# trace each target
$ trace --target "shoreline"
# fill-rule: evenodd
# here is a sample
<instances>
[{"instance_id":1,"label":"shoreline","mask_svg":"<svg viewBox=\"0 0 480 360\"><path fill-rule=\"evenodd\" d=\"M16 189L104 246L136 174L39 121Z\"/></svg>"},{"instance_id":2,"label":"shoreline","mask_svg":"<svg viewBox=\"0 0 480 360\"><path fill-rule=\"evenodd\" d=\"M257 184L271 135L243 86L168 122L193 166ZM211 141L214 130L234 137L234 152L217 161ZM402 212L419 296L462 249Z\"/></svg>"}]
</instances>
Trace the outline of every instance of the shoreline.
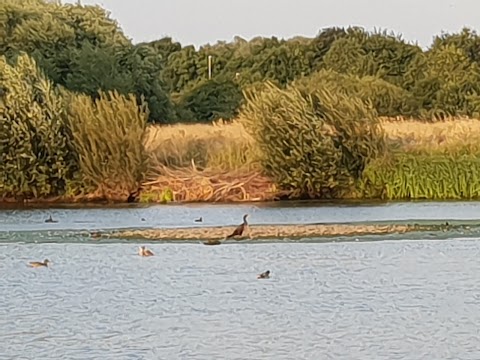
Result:
<instances>
[{"instance_id":1,"label":"shoreline","mask_svg":"<svg viewBox=\"0 0 480 360\"><path fill-rule=\"evenodd\" d=\"M190 201L146 202L138 201L134 202L97 200L93 201L65 201L65 199L44 199L28 201L10 201L0 200L0 209L28 209L75 208L121 208L136 207L140 208L163 205L164 206L196 206L200 207L205 206L233 206L238 205L243 206L247 205L258 206L264 205L271 206L292 204L292 206L302 205L307 206L327 206L350 205L385 205L393 203L457 203L461 202L472 203L480 202L480 199L465 198L461 199L390 199L371 198L361 199L357 198L353 199L340 199L304 199L300 200L294 199L256 200L234 201L230 200L222 201Z\"/></svg>"}]
</instances>

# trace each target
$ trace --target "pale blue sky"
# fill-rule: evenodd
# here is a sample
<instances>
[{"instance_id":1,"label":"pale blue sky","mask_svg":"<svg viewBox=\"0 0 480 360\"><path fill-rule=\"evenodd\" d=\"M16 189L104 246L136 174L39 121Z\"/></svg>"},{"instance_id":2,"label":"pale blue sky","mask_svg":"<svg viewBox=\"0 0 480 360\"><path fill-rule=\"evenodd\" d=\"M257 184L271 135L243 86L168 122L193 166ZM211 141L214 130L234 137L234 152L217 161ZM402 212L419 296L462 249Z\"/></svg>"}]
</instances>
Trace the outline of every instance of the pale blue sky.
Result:
<instances>
[{"instance_id":1,"label":"pale blue sky","mask_svg":"<svg viewBox=\"0 0 480 360\"><path fill-rule=\"evenodd\" d=\"M170 36L184 45L193 44L197 46L222 40L231 41L235 35L248 39L260 35L269 37L273 35L284 38L300 35L311 37L317 34L318 30L324 27L358 25L372 31L373 27L391 30L402 35L408 41L417 42L423 47L430 45L433 37L442 31L457 32L464 26L477 28L479 24L480 0L309 0L118 0L81 0L83 4L99 4L111 12L111 16L119 22L127 36L135 42L155 40L165 36Z\"/></svg>"}]
</instances>

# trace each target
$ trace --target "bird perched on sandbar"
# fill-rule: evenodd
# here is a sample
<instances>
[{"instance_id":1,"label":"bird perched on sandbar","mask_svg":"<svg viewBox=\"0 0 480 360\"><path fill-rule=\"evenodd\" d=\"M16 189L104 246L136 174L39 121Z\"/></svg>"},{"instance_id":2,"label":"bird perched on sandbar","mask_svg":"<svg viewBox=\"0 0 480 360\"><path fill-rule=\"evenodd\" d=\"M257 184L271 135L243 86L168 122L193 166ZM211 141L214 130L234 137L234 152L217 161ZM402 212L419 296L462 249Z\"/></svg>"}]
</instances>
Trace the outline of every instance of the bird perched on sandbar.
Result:
<instances>
[{"instance_id":1,"label":"bird perched on sandbar","mask_svg":"<svg viewBox=\"0 0 480 360\"><path fill-rule=\"evenodd\" d=\"M146 248L145 246L141 246L140 248L139 246L139 255L144 257L153 256L154 254L151 250L147 249Z\"/></svg>"},{"instance_id":2,"label":"bird perched on sandbar","mask_svg":"<svg viewBox=\"0 0 480 360\"><path fill-rule=\"evenodd\" d=\"M230 238L238 236L242 236L244 232L248 231L248 226L247 217L250 215L246 214L243 217L243 223L238 226L231 234L226 237L227 239Z\"/></svg>"},{"instance_id":3,"label":"bird perched on sandbar","mask_svg":"<svg viewBox=\"0 0 480 360\"><path fill-rule=\"evenodd\" d=\"M48 267L48 264L51 262L47 259L46 259L42 262L29 262L29 266L32 267L36 268L43 267Z\"/></svg>"},{"instance_id":4,"label":"bird perched on sandbar","mask_svg":"<svg viewBox=\"0 0 480 360\"><path fill-rule=\"evenodd\" d=\"M265 271L265 272L258 275L257 274L257 279L266 279L270 277L270 270L269 270Z\"/></svg>"}]
</instances>

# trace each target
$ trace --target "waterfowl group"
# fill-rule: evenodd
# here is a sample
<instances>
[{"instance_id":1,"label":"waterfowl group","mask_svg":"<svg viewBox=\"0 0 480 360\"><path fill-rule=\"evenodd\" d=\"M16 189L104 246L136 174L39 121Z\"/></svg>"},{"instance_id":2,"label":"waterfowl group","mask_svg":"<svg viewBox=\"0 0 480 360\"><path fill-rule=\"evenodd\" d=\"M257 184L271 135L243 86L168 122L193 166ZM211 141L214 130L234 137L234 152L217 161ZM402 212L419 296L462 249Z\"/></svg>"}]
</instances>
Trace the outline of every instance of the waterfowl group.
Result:
<instances>
[{"instance_id":1,"label":"waterfowl group","mask_svg":"<svg viewBox=\"0 0 480 360\"><path fill-rule=\"evenodd\" d=\"M231 234L227 235L225 239L229 239L235 237L240 237L249 230L249 226L247 220L249 214L244 214L242 224L238 225L235 229ZM147 257L154 256L154 253L149 249L144 246L140 246L138 249L138 255L143 257ZM29 262L29 266L34 268L47 267L50 262L47 258L42 262ZM217 239L211 239L202 243L205 245L219 245L223 242ZM270 278L270 270L269 270L257 275L257 279L266 279ZM93 238L97 238L101 236L100 232L94 231L89 234ZM51 214L48 219L45 220L46 223L53 223L58 221L53 220ZM202 222L204 218L200 217L196 219L195 218L195 222ZM145 219L143 218L140 220L145 221Z\"/></svg>"}]
</instances>

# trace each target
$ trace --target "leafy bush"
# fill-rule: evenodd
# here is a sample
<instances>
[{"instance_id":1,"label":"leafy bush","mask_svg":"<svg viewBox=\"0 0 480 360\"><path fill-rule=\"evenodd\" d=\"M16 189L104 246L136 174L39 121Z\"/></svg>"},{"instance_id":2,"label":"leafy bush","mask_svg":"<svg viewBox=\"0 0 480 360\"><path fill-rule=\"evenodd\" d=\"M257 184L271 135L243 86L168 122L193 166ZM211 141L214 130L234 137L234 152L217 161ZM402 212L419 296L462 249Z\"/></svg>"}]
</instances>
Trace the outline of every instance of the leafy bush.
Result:
<instances>
[{"instance_id":1,"label":"leafy bush","mask_svg":"<svg viewBox=\"0 0 480 360\"><path fill-rule=\"evenodd\" d=\"M383 135L378 125L375 112L368 108L358 99L343 95L335 96L327 90L306 94L293 87L281 89L270 83L266 83L262 92L245 92L246 102L242 110L241 117L245 119L246 128L256 140L262 153L261 159L265 172L274 178L281 187L290 192L292 197L307 197L312 198L335 197L349 190L361 174L367 162L381 151L384 145Z\"/></svg>"},{"instance_id":2,"label":"leafy bush","mask_svg":"<svg viewBox=\"0 0 480 360\"><path fill-rule=\"evenodd\" d=\"M148 157L144 148L143 143L148 115L148 111L144 103L138 105L136 99L132 94L127 97L114 92L100 94L98 99L93 100L85 95L74 95L70 97L68 109L68 124L72 131L73 137L73 147L79 158L79 169L81 182L87 192L92 193L101 198L117 200L124 200L139 188L148 168Z\"/></svg>"},{"instance_id":3,"label":"leafy bush","mask_svg":"<svg viewBox=\"0 0 480 360\"><path fill-rule=\"evenodd\" d=\"M65 111L62 98L52 84L37 67L35 61L25 54L21 54L13 65L8 64L4 56L0 57L0 197L44 197L58 195L65 192L69 179L71 179L76 168L76 160L71 150L69 143L71 136L65 124Z\"/></svg>"},{"instance_id":4,"label":"leafy bush","mask_svg":"<svg viewBox=\"0 0 480 360\"><path fill-rule=\"evenodd\" d=\"M480 37L476 31L465 27L458 33L443 33L440 35L435 37L431 46L432 50L438 49L447 46L453 46L463 51L468 57L471 61L475 62L480 65Z\"/></svg>"}]
</instances>

